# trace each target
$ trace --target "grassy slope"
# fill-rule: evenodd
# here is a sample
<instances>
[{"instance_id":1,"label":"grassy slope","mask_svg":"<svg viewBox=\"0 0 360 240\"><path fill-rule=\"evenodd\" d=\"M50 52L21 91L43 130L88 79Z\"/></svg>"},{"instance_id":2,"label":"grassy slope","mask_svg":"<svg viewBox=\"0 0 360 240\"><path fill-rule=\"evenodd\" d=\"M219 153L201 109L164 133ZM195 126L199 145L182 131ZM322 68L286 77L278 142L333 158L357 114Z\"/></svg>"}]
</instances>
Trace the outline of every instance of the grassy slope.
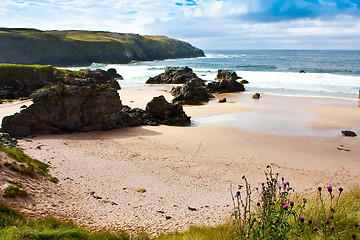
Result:
<instances>
[{"instance_id":1,"label":"grassy slope","mask_svg":"<svg viewBox=\"0 0 360 240\"><path fill-rule=\"evenodd\" d=\"M189 44L185 42L161 36L142 36L135 34L125 34L108 32L90 31L41 31L33 29L12 29L0 28L0 62L18 63L27 64L46 64L57 65L86 64L94 62L115 63L121 63L128 62L132 60L150 60L183 57L194 57L203 56L202 50L197 50Z\"/></svg>"}]
</instances>

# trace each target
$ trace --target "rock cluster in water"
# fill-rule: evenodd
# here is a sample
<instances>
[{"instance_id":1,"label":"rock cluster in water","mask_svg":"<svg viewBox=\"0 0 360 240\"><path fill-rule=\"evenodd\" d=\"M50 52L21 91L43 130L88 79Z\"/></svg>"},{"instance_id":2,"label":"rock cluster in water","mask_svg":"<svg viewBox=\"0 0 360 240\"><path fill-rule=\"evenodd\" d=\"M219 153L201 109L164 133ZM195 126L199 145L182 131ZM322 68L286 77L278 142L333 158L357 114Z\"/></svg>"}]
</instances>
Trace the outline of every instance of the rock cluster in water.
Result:
<instances>
[{"instance_id":1,"label":"rock cluster in water","mask_svg":"<svg viewBox=\"0 0 360 240\"><path fill-rule=\"evenodd\" d=\"M143 124L156 125L160 124L177 125L190 125L190 117L186 116L181 106L168 103L162 96L153 99L147 106L145 110L137 109L131 109L122 105L116 90L105 85L75 86L73 85L69 86L60 83L38 91L30 96L33 98L33 104L18 113L3 118L1 130L15 137L20 137L32 134L42 134L65 133L114 129L124 127L137 126Z\"/></svg>"},{"instance_id":2,"label":"rock cluster in water","mask_svg":"<svg viewBox=\"0 0 360 240\"><path fill-rule=\"evenodd\" d=\"M236 80L241 79L235 72L231 72L228 70L219 69L216 79L206 85L205 81L196 76L190 68L186 67L167 67L164 73L158 75L153 78L149 78L149 80L145 83L158 84L184 84L181 86L174 87L171 91L172 95L174 96L173 103L176 103L184 105L199 105L203 102L208 102L210 98L214 97L211 93L225 93L232 92L245 91L244 84ZM247 82L245 79L241 81Z\"/></svg>"}]
</instances>

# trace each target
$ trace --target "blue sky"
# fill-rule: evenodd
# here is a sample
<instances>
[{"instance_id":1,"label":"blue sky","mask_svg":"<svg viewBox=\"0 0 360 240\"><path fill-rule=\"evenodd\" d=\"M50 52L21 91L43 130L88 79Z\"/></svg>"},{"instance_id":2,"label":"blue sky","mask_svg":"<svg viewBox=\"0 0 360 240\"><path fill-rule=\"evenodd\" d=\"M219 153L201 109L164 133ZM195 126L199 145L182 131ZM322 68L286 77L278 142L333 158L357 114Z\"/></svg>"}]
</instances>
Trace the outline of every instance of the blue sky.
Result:
<instances>
[{"instance_id":1,"label":"blue sky","mask_svg":"<svg viewBox=\"0 0 360 240\"><path fill-rule=\"evenodd\" d=\"M20 27L35 28L43 30L97 30L155 35L163 35L187 41L194 45L203 49L360 49L360 0L215 0L101 0L0 0L0 27Z\"/></svg>"}]
</instances>

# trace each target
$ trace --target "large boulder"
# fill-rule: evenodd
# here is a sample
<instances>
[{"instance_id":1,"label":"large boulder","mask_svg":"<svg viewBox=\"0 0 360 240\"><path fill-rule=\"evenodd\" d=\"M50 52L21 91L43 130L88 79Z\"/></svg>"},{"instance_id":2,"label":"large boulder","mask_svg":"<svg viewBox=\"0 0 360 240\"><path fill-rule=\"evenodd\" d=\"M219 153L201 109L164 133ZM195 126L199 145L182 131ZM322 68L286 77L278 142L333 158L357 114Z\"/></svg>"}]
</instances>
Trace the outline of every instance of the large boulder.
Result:
<instances>
[{"instance_id":1,"label":"large boulder","mask_svg":"<svg viewBox=\"0 0 360 240\"><path fill-rule=\"evenodd\" d=\"M154 97L146 106L146 107L145 111L149 113L156 119L158 123L163 124L169 125L184 126L190 125L191 121L190 122L190 117L187 116L183 110L182 106L178 104L172 104L166 101L166 99L162 95L158 97Z\"/></svg>"},{"instance_id":2,"label":"large boulder","mask_svg":"<svg viewBox=\"0 0 360 240\"><path fill-rule=\"evenodd\" d=\"M206 86L202 80L198 78L193 78L187 82L183 85L172 88L171 93L175 98L174 98L172 102L176 104L187 105L200 105L204 103L202 102L208 102L211 97L212 99L213 95L207 90Z\"/></svg>"},{"instance_id":3,"label":"large boulder","mask_svg":"<svg viewBox=\"0 0 360 240\"><path fill-rule=\"evenodd\" d=\"M227 80L230 79L234 80L241 79L241 77L237 76L236 72L231 72L228 70L223 69L219 69L217 75L215 79L215 81Z\"/></svg>"},{"instance_id":4,"label":"large boulder","mask_svg":"<svg viewBox=\"0 0 360 240\"><path fill-rule=\"evenodd\" d=\"M94 70L96 71L89 70L73 71L58 69L51 66L39 66L17 65L8 64L4 65L0 65L0 99L15 99L23 97L28 97L36 90L49 85L53 85L59 82L69 85L84 86L92 84L105 84L111 88L120 89L120 86L116 80L117 79L122 79L122 77L117 73L115 69L109 69L108 71L100 70Z\"/></svg>"},{"instance_id":5,"label":"large boulder","mask_svg":"<svg viewBox=\"0 0 360 240\"><path fill-rule=\"evenodd\" d=\"M165 72L158 75L154 77L150 77L147 81L146 83L149 84L183 84L190 80L190 79L197 78L196 74L195 73L194 74L192 69L186 66L187 67L166 67Z\"/></svg>"},{"instance_id":6,"label":"large boulder","mask_svg":"<svg viewBox=\"0 0 360 240\"><path fill-rule=\"evenodd\" d=\"M244 85L236 80L241 78L240 76L239 78L235 72L231 72L228 70L219 69L218 72L217 77L214 79L215 81L208 83L207 88L209 92L214 93L225 93L232 92L245 91Z\"/></svg>"},{"instance_id":7,"label":"large boulder","mask_svg":"<svg viewBox=\"0 0 360 240\"><path fill-rule=\"evenodd\" d=\"M30 96L33 98L33 104L20 112L10 116L4 117L2 123L2 131L6 132L15 137L24 136L31 134L68 133L78 131L83 131L106 130L122 127L128 125L129 117L121 111L123 107L116 90L105 85L93 85L82 87L64 85L60 83L54 86L40 90Z\"/></svg>"}]
</instances>

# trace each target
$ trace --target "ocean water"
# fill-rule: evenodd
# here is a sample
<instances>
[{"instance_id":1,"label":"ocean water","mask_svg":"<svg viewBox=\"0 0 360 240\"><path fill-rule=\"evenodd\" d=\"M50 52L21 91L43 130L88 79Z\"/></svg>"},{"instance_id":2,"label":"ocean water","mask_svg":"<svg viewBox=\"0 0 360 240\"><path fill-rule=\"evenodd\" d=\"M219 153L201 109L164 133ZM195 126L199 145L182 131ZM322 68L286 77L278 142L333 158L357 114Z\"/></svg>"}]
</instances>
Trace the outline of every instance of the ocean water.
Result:
<instances>
[{"instance_id":1,"label":"ocean water","mask_svg":"<svg viewBox=\"0 0 360 240\"><path fill-rule=\"evenodd\" d=\"M240 76L250 82L246 87L246 91L251 92L257 92L269 94L299 96L328 97L354 99L358 99L360 87L360 51L324 50L239 50L213 51L205 51L206 57L190 59L174 59L157 61L141 62L133 62L126 64L110 64L94 63L90 66L76 67L72 67L66 68L75 70L87 68L94 69L101 69L106 70L110 68L115 68L125 79L118 82L123 87L144 85L147 79L163 72L166 66L187 66L193 69L196 74L202 79L210 81L214 79L218 69L228 69L235 72ZM298 73L302 69L307 73Z\"/></svg>"}]
</instances>

